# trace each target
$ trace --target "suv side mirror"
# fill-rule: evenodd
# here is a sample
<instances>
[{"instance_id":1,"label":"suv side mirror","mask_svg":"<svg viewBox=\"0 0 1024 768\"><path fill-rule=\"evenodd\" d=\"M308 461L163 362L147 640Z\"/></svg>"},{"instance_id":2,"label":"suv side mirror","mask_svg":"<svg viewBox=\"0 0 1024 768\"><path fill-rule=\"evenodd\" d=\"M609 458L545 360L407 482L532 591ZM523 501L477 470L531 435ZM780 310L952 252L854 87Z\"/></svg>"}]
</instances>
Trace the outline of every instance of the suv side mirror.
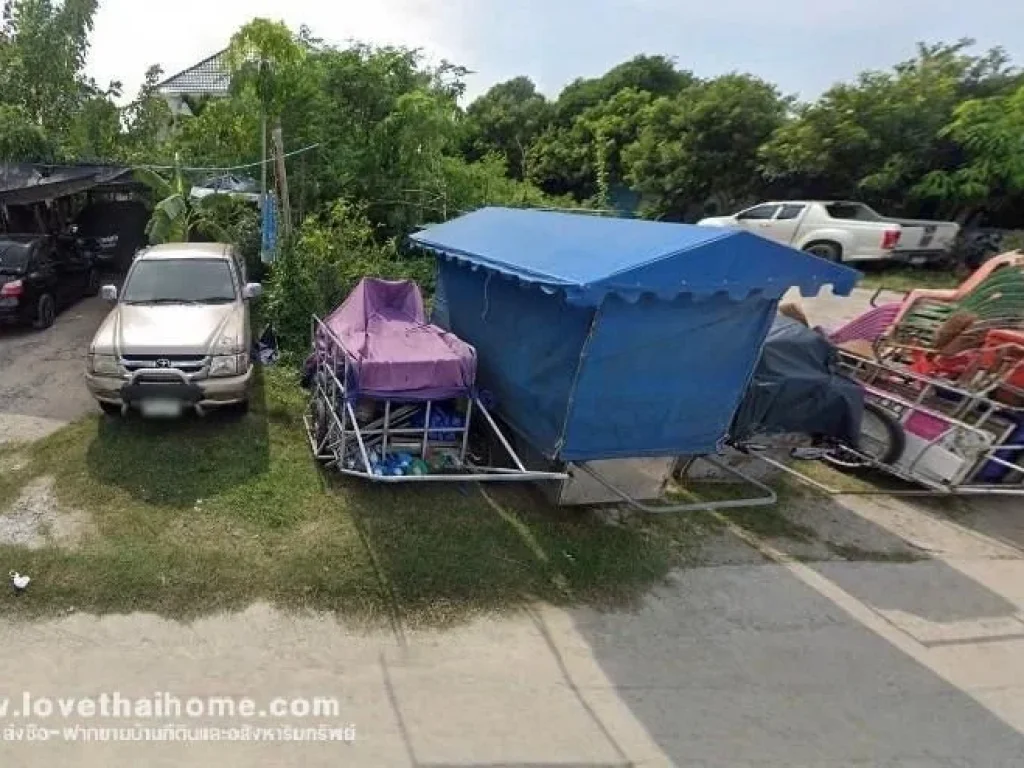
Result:
<instances>
[{"instance_id":1,"label":"suv side mirror","mask_svg":"<svg viewBox=\"0 0 1024 768\"><path fill-rule=\"evenodd\" d=\"M254 300L260 298L263 291L261 283L248 283L244 286L243 295L243 300Z\"/></svg>"},{"instance_id":2,"label":"suv side mirror","mask_svg":"<svg viewBox=\"0 0 1024 768\"><path fill-rule=\"evenodd\" d=\"M117 301L118 297L118 291L116 285L106 285L101 287L101 295L104 301L113 303Z\"/></svg>"}]
</instances>

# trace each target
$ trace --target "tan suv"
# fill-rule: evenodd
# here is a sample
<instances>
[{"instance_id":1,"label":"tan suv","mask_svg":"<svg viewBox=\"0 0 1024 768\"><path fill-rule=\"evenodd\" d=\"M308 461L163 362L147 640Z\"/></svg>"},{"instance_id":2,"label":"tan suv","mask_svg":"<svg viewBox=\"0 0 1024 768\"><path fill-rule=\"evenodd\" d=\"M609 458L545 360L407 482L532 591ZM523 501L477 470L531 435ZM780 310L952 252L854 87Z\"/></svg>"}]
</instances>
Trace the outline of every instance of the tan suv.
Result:
<instances>
[{"instance_id":1,"label":"tan suv","mask_svg":"<svg viewBox=\"0 0 1024 768\"><path fill-rule=\"evenodd\" d=\"M120 415L135 407L145 416L174 417L191 408L201 415L209 408L232 405L244 408L248 405L253 368L251 360L252 334L248 302L261 294L259 283L245 283L245 263L231 246L222 244L182 243L156 246L140 252L126 276L120 297L115 286L104 286L101 294L115 305L96 333L88 352L87 386L105 412Z\"/></svg>"}]
</instances>

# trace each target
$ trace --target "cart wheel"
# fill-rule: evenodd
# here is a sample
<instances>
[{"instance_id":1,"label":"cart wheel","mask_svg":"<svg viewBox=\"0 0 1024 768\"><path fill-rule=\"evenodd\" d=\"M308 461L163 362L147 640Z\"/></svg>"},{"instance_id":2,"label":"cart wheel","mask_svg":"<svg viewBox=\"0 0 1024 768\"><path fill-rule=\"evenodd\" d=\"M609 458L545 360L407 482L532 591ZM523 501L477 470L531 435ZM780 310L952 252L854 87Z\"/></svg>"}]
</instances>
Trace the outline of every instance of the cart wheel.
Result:
<instances>
[{"instance_id":1,"label":"cart wheel","mask_svg":"<svg viewBox=\"0 0 1024 768\"><path fill-rule=\"evenodd\" d=\"M900 422L889 411L874 403L866 402L864 408L861 430L855 452L841 446L827 453L822 457L825 462L840 469L860 469L872 466L872 462L885 465L895 463L903 454L906 444L906 437ZM860 454L867 454L874 462L865 460Z\"/></svg>"},{"instance_id":2,"label":"cart wheel","mask_svg":"<svg viewBox=\"0 0 1024 768\"><path fill-rule=\"evenodd\" d=\"M327 404L320 398L316 398L312 405L312 412L314 437L318 450L322 445L329 432L329 416L327 412Z\"/></svg>"}]
</instances>

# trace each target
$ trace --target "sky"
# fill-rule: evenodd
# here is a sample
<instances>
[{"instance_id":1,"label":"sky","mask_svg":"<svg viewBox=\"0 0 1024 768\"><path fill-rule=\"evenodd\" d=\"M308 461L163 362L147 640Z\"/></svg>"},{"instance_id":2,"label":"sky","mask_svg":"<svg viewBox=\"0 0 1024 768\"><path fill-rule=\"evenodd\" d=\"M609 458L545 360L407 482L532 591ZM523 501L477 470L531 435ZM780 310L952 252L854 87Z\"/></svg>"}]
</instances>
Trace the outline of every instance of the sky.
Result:
<instances>
[{"instance_id":1,"label":"sky","mask_svg":"<svg viewBox=\"0 0 1024 768\"><path fill-rule=\"evenodd\" d=\"M640 53L669 55L683 68L705 77L733 71L751 72L777 84L784 93L811 99L835 82L851 78L864 69L882 69L913 55L916 41L953 41L966 36L977 39L979 47L1003 46L1018 64L1024 65L1024 3L1014 0L795 0L782 3L759 0L320 0L100 0L87 70L100 84L120 79L128 96L134 95L149 64L160 64L170 76L224 47L234 31L255 15L283 21L293 28L306 23L318 37L340 45L350 40L421 48L431 61L446 59L472 69L466 97L475 97L496 83L525 73L550 97L575 78L597 76L618 63Z\"/></svg>"}]
</instances>

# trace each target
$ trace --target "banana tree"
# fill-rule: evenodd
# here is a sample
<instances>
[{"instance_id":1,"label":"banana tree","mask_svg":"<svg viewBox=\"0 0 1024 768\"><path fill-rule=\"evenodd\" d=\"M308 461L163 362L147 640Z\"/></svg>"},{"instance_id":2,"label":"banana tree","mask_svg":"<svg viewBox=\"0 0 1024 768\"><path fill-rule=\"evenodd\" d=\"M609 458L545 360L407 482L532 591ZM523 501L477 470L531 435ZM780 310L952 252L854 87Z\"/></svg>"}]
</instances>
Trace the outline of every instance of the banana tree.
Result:
<instances>
[{"instance_id":1,"label":"banana tree","mask_svg":"<svg viewBox=\"0 0 1024 768\"><path fill-rule=\"evenodd\" d=\"M172 178L167 179L149 168L136 170L138 177L152 189L158 200L146 228L146 233L151 244L174 242L189 242L195 235L223 242L229 239L228 234L202 200L194 200L190 195L191 188L181 169L180 157L176 155Z\"/></svg>"}]
</instances>

